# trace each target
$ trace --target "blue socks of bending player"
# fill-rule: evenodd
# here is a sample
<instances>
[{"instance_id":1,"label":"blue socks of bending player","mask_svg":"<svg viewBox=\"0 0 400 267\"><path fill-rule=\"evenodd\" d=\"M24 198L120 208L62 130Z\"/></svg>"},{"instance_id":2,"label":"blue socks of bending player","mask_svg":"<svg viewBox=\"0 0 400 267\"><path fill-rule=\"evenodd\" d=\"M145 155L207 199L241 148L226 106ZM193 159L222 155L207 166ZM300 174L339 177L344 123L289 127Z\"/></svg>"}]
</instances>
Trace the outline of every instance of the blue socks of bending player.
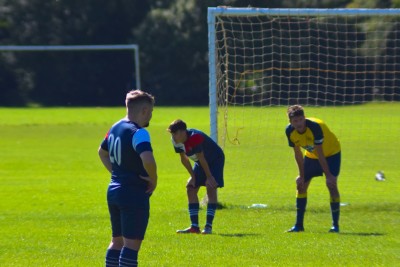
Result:
<instances>
[{"instance_id":1,"label":"blue socks of bending player","mask_svg":"<svg viewBox=\"0 0 400 267\"><path fill-rule=\"evenodd\" d=\"M189 213L191 222L191 226L199 228L199 220L198 216L199 212L199 203L189 203L188 207L189 209ZM217 206L217 204L215 203L208 203L207 208L206 226L211 228L213 223Z\"/></svg>"},{"instance_id":2,"label":"blue socks of bending player","mask_svg":"<svg viewBox=\"0 0 400 267\"><path fill-rule=\"evenodd\" d=\"M106 253L105 264L106 267L119 267L119 260L121 251L120 250L116 250L108 249Z\"/></svg>"},{"instance_id":3,"label":"blue socks of bending player","mask_svg":"<svg viewBox=\"0 0 400 267\"><path fill-rule=\"evenodd\" d=\"M207 208L206 226L207 227L212 228L213 221L214 219L217 206L217 204L215 203L208 203Z\"/></svg>"},{"instance_id":4,"label":"blue socks of bending player","mask_svg":"<svg viewBox=\"0 0 400 267\"><path fill-rule=\"evenodd\" d=\"M199 212L199 203L189 203L188 207L189 211L190 218L191 222L191 226L199 228L198 216Z\"/></svg>"},{"instance_id":5,"label":"blue socks of bending player","mask_svg":"<svg viewBox=\"0 0 400 267\"><path fill-rule=\"evenodd\" d=\"M138 255L138 251L131 249L125 247L124 246L120 254L119 265L121 267L134 267L138 266L138 260L137 262Z\"/></svg>"},{"instance_id":6,"label":"blue socks of bending player","mask_svg":"<svg viewBox=\"0 0 400 267\"><path fill-rule=\"evenodd\" d=\"M296 217L296 223L295 225L302 228L303 227L304 217L305 212L307 203L307 194L297 194L296 201L297 216Z\"/></svg>"}]
</instances>

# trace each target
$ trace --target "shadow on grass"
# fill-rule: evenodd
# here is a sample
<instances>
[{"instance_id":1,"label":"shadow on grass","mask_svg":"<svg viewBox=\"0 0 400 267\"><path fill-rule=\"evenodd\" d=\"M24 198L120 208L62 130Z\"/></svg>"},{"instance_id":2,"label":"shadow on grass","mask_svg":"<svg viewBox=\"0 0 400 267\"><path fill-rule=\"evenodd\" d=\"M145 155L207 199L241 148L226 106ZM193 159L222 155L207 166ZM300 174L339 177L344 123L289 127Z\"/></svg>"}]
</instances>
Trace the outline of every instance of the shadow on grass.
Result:
<instances>
[{"instance_id":1,"label":"shadow on grass","mask_svg":"<svg viewBox=\"0 0 400 267\"><path fill-rule=\"evenodd\" d=\"M248 233L237 233L235 234L217 234L218 236L229 237L246 237L253 236L257 236L260 234Z\"/></svg>"},{"instance_id":2,"label":"shadow on grass","mask_svg":"<svg viewBox=\"0 0 400 267\"><path fill-rule=\"evenodd\" d=\"M344 232L346 233L341 232L340 235L347 235L362 236L383 236L387 234L381 233L356 233Z\"/></svg>"}]
</instances>

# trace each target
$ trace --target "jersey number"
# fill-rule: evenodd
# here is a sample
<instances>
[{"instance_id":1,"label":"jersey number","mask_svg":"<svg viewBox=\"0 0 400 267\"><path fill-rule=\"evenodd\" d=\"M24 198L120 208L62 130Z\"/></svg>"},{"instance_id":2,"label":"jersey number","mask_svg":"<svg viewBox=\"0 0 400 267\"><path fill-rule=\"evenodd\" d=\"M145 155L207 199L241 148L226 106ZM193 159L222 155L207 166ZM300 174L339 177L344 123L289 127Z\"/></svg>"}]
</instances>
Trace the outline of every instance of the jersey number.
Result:
<instances>
[{"instance_id":1,"label":"jersey number","mask_svg":"<svg viewBox=\"0 0 400 267\"><path fill-rule=\"evenodd\" d=\"M120 167L121 163L121 141L120 137L115 138L113 134L110 134L108 138L109 150L110 159L111 163L117 163Z\"/></svg>"}]
</instances>

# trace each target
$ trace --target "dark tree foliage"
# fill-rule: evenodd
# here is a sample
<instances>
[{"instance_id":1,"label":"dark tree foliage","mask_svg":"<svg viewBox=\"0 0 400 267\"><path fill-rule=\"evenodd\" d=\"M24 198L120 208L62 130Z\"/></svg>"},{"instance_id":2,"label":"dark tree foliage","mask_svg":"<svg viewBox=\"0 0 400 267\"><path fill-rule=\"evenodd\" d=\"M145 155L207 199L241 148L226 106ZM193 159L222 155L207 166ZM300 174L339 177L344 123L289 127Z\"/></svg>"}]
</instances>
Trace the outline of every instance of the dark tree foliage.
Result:
<instances>
[{"instance_id":1,"label":"dark tree foliage","mask_svg":"<svg viewBox=\"0 0 400 267\"><path fill-rule=\"evenodd\" d=\"M49 1L35 0L0 0L0 45L89 45L112 44L138 44L140 51L140 68L142 88L154 94L158 105L208 105L208 40L207 7L214 6L286 8L303 7L317 7L322 8L345 7L351 2L358 6L359 0L347 1L322 0L324 1L256 0L251 1L237 0L212 1L208 0L172 0L168 1L154 0L53 0ZM88 106L101 105L108 106L121 105L126 92L134 87L134 57L131 51L84 51L80 52L0 52L0 106L19 106L34 103L49 106ZM390 1L377 1L376 5L387 7L391 5ZM395 49L395 43L390 43L387 49Z\"/></svg>"}]
</instances>

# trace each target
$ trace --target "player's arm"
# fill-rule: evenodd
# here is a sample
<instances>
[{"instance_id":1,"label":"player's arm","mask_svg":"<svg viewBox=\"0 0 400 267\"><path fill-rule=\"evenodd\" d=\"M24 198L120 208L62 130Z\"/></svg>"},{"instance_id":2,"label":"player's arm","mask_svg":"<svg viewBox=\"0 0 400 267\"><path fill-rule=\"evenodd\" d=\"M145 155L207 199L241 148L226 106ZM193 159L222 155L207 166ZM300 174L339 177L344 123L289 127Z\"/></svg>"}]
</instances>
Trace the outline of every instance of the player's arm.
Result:
<instances>
[{"instance_id":1,"label":"player's arm","mask_svg":"<svg viewBox=\"0 0 400 267\"><path fill-rule=\"evenodd\" d=\"M315 149L318 154L318 159L320 163L322 169L325 174L327 185L329 187L333 186L336 187L337 185L337 177L333 175L330 171L329 166L323 153L323 150L322 145L317 145L316 144ZM336 194L338 195L338 191Z\"/></svg>"},{"instance_id":2,"label":"player's arm","mask_svg":"<svg viewBox=\"0 0 400 267\"><path fill-rule=\"evenodd\" d=\"M183 165L188 172L192 178L196 178L194 177L194 173L189 159L184 152L180 152L180 157L182 165Z\"/></svg>"},{"instance_id":3,"label":"player's arm","mask_svg":"<svg viewBox=\"0 0 400 267\"><path fill-rule=\"evenodd\" d=\"M155 189L157 185L157 178L158 180L157 171L157 167L155 159L152 151L145 151L140 154L140 157L143 163L143 167L144 167L148 175L145 180L147 180L150 184L148 188L148 193L152 193ZM143 176L142 179L144 179Z\"/></svg>"},{"instance_id":4,"label":"player's arm","mask_svg":"<svg viewBox=\"0 0 400 267\"><path fill-rule=\"evenodd\" d=\"M299 175L300 178L304 179L304 159L303 154L300 147L296 146L294 147L293 148L294 154L297 165L298 165Z\"/></svg>"},{"instance_id":5,"label":"player's arm","mask_svg":"<svg viewBox=\"0 0 400 267\"><path fill-rule=\"evenodd\" d=\"M328 164L324 155L322 144L318 144L320 145L315 145L315 149L317 153L319 162L323 171L327 177L332 175L329 168Z\"/></svg>"},{"instance_id":6,"label":"player's arm","mask_svg":"<svg viewBox=\"0 0 400 267\"><path fill-rule=\"evenodd\" d=\"M112 171L112 165L109 156L109 152L105 150L100 146L98 150L98 154L99 156L101 161L107 170L111 173Z\"/></svg>"},{"instance_id":7,"label":"player's arm","mask_svg":"<svg viewBox=\"0 0 400 267\"><path fill-rule=\"evenodd\" d=\"M219 185L218 184L215 180L209 168L209 166L204 156L204 153L202 152L198 152L200 153L196 153L196 155L198 159L200 164L204 171L206 175L206 186L211 186L209 187L215 188Z\"/></svg>"},{"instance_id":8,"label":"player's arm","mask_svg":"<svg viewBox=\"0 0 400 267\"><path fill-rule=\"evenodd\" d=\"M294 151L295 159L298 166L299 174L299 175L296 180L297 188L298 192L301 193L306 189L305 185L304 174L304 159L303 154L300 147L295 147L297 146L293 147Z\"/></svg>"}]
</instances>

